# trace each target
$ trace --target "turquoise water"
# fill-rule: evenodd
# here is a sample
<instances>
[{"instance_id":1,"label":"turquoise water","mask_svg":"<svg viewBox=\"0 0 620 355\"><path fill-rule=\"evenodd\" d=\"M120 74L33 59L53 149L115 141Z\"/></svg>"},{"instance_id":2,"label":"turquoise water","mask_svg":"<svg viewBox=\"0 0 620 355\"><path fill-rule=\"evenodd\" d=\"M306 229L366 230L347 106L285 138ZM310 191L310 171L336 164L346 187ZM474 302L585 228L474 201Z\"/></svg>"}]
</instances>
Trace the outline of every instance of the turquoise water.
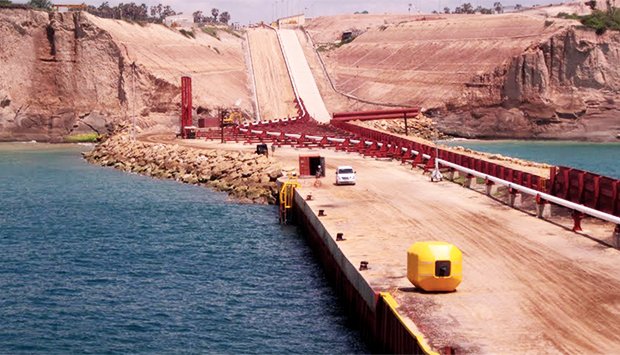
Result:
<instances>
[{"instance_id":1,"label":"turquoise water","mask_svg":"<svg viewBox=\"0 0 620 355\"><path fill-rule=\"evenodd\" d=\"M484 152L495 153L518 158L561 166L567 166L589 171L603 175L620 179L620 143L593 143L571 142L515 141L460 141L445 141L440 143L452 146L460 146Z\"/></svg>"},{"instance_id":2,"label":"turquoise water","mask_svg":"<svg viewBox=\"0 0 620 355\"><path fill-rule=\"evenodd\" d=\"M39 150L30 146L0 145L0 353L368 353L347 320L310 249L294 229L278 225L275 207L229 203L226 196L203 188L139 176L90 165L81 160L79 147Z\"/></svg>"}]
</instances>

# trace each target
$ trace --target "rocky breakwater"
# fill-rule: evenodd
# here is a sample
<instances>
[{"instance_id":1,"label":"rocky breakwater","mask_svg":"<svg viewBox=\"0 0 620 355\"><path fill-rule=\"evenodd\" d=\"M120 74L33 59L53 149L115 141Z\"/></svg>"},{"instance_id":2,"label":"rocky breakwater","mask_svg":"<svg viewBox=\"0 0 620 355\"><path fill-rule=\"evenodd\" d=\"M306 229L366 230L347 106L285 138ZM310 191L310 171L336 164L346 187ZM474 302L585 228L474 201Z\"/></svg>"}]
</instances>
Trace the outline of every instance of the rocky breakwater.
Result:
<instances>
[{"instance_id":1,"label":"rocky breakwater","mask_svg":"<svg viewBox=\"0 0 620 355\"><path fill-rule=\"evenodd\" d=\"M436 124L431 118L427 117L423 114L419 114L417 117L408 119L408 123L407 134L413 136L425 139L430 141L438 139L445 139L450 137L437 129ZM359 121L358 121L360 125L372 128L386 131L398 134L406 134L404 119L398 119L396 120Z\"/></svg>"},{"instance_id":2,"label":"rocky breakwater","mask_svg":"<svg viewBox=\"0 0 620 355\"><path fill-rule=\"evenodd\" d=\"M88 162L104 166L110 166L128 172L133 172L158 178L170 179L191 184L208 186L218 191L226 192L236 200L247 203L276 204L277 190L276 181L282 174L279 164L263 155L250 154L236 151L221 151L182 147L177 145L149 143L132 140L128 134L118 134L97 145L92 151L83 153L84 157Z\"/></svg>"}]
</instances>

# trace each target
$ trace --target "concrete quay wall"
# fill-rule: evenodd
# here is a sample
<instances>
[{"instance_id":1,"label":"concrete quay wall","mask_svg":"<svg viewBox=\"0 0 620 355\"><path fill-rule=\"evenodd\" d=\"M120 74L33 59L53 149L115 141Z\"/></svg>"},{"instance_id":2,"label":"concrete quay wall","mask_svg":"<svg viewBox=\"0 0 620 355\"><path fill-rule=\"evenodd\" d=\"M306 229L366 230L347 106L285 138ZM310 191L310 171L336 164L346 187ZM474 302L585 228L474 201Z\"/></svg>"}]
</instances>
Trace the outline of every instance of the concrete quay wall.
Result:
<instances>
[{"instance_id":1,"label":"concrete quay wall","mask_svg":"<svg viewBox=\"0 0 620 355\"><path fill-rule=\"evenodd\" d=\"M299 229L315 252L324 268L328 278L343 302L346 312L353 321L360 326L360 331L363 338L370 346L373 352L384 353L399 353L430 354L434 353L421 338L408 327L396 310L397 304L389 293L377 292L366 281L357 269L339 248L334 233L327 230L318 216L318 211L314 211L307 203L300 192L296 190L294 199L293 212L293 218Z\"/></svg>"}]
</instances>

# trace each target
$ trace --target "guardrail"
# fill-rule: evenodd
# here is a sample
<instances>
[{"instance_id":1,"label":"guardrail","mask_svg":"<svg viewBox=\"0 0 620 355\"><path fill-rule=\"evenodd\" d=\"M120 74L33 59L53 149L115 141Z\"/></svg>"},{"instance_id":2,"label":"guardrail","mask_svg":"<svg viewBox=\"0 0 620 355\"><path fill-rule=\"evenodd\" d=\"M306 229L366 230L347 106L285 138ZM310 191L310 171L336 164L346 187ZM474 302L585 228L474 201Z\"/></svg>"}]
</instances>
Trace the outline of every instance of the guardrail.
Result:
<instances>
[{"instance_id":1,"label":"guardrail","mask_svg":"<svg viewBox=\"0 0 620 355\"><path fill-rule=\"evenodd\" d=\"M419 143L403 137L344 122L334 122L335 126L348 130L362 137L372 139L369 143L381 146L380 140L386 144L399 147L401 156L404 152L416 157L414 164L426 161L426 168L433 165L435 158L440 165L505 186L525 194L534 196L541 202L546 201L616 224L620 226L620 181L575 169L561 168L558 174L556 169L551 168L548 178L504 166L481 159L442 149L437 149L430 144ZM580 215L574 215L575 223L574 230L580 230Z\"/></svg>"},{"instance_id":2,"label":"guardrail","mask_svg":"<svg viewBox=\"0 0 620 355\"><path fill-rule=\"evenodd\" d=\"M443 149L437 149L438 157L446 161L468 168L515 183L543 192L549 191L548 179L534 174L507 167L481 159ZM414 141L408 138L397 136L393 134L372 129L344 122L333 122L334 125L363 137L371 140L401 147L430 156L435 156L435 147L431 144L426 144Z\"/></svg>"},{"instance_id":3,"label":"guardrail","mask_svg":"<svg viewBox=\"0 0 620 355\"><path fill-rule=\"evenodd\" d=\"M610 222L620 225L620 217L615 216L580 204L574 203L546 193L525 187L521 185L492 176L487 174L481 173L475 170L463 167L459 165L441 159L437 159L438 163L440 164L471 175L499 184L503 185L529 195L536 196L536 197L573 210ZM429 155L427 158L431 158Z\"/></svg>"},{"instance_id":4,"label":"guardrail","mask_svg":"<svg viewBox=\"0 0 620 355\"><path fill-rule=\"evenodd\" d=\"M427 170L432 169L436 161L439 165L454 171L459 171L470 176L484 179L487 184L498 184L508 187L512 193L516 191L536 197L537 204L548 202L619 225L616 233L620 233L620 181L571 168L551 168L549 178L515 169L474 157L444 149L439 149L432 145L423 143L388 133L344 122L335 122L332 126L345 130L354 134L358 139L350 137L288 133L281 131L258 130L251 127L245 128L235 127L234 139L245 138L247 143L271 141L275 143L301 147L332 147L338 150L344 150L374 157L386 157L399 159L403 162L411 161L413 167L422 166ZM575 225L574 230L579 231L581 216L574 214Z\"/></svg>"}]
</instances>

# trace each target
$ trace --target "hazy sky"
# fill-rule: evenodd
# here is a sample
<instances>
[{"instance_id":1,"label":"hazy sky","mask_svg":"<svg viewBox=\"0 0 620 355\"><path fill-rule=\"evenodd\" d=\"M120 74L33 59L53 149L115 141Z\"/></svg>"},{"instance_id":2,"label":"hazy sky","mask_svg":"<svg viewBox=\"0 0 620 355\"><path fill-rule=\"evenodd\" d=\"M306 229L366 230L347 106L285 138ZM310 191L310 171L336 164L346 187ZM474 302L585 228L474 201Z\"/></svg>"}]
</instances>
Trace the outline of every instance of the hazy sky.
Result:
<instances>
[{"instance_id":1,"label":"hazy sky","mask_svg":"<svg viewBox=\"0 0 620 355\"><path fill-rule=\"evenodd\" d=\"M464 1L444 0L331 0L212 0L208 1L198 0L127 0L121 1L109 0L109 3L115 5L121 2L145 3L150 6L159 3L172 6L175 10L190 14L199 9L209 14L212 8L217 8L221 11L228 11L231 15L231 21L246 24L250 22L270 21L275 17L282 17L304 12L309 17L347 13L366 10L372 13L407 13L411 3L411 13L427 13L449 7L453 10L457 6L465 2L469 2L475 6L491 7L495 1L500 1L504 6L519 4L526 6L537 4L548 4L550 1L534 0L515 0L510 2L498 0L468 0ZM104 0L86 0L86 4L98 6ZM51 0L56 3L80 3L84 0L73 1L69 0L57 1ZM14 2L25 2L25 0L14 0Z\"/></svg>"}]
</instances>

